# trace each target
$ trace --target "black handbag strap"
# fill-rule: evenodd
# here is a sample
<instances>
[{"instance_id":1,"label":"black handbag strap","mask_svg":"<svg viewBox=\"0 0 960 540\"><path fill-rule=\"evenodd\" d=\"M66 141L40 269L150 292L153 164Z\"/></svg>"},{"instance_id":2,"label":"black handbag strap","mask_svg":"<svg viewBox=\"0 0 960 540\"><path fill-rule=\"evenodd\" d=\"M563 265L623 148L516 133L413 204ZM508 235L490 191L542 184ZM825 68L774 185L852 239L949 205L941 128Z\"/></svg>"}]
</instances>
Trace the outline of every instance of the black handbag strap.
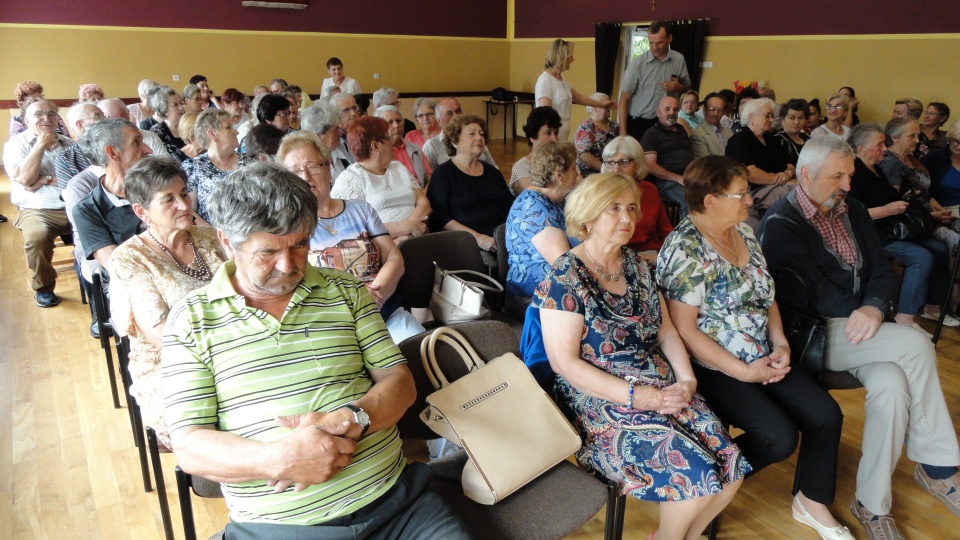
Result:
<instances>
[{"instance_id":1,"label":"black handbag strap","mask_svg":"<svg viewBox=\"0 0 960 540\"><path fill-rule=\"evenodd\" d=\"M777 276L781 276L786 273L791 275L791 276L800 286L803 290L806 303L803 309L797 308L794 310L810 314L814 314L811 306L816 306L816 295L801 275L794 268L784 267L778 271Z\"/></svg>"}]
</instances>

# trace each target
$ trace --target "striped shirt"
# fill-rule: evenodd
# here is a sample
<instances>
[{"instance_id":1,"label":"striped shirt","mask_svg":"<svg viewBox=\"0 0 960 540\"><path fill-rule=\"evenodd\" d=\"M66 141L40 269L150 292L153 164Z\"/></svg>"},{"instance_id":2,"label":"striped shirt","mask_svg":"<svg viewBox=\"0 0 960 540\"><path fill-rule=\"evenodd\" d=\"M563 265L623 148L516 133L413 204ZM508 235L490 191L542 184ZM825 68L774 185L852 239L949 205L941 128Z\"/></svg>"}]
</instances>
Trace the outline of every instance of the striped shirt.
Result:
<instances>
[{"instance_id":1,"label":"striped shirt","mask_svg":"<svg viewBox=\"0 0 960 540\"><path fill-rule=\"evenodd\" d=\"M171 432L187 426L210 426L254 441L271 442L281 440L293 430L279 427L274 417L315 411L328 412L359 399L373 386L368 370L389 368L405 362L396 345L392 342L372 297L358 280L342 272L308 266L280 321L263 311L246 305L245 298L236 292L229 278L237 271L234 261L228 261L217 271L210 284L186 296L169 312L160 363L167 393L165 414ZM397 428L393 427L369 434L359 442L351 464L328 481L296 493L291 488L277 495L263 480L222 485L233 521L309 525L318 524L354 512L375 500L393 486L405 464Z\"/></svg>"}]
</instances>

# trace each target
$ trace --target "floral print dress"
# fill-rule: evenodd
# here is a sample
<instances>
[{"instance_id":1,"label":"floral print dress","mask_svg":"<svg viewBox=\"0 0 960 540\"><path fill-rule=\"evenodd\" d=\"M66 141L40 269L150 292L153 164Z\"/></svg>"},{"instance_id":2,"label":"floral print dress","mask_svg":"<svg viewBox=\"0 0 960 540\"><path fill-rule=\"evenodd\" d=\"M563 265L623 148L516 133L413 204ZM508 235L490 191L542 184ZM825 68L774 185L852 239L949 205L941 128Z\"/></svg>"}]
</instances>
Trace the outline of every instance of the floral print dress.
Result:
<instances>
[{"instance_id":1,"label":"floral print dress","mask_svg":"<svg viewBox=\"0 0 960 540\"><path fill-rule=\"evenodd\" d=\"M689 406L679 414L668 415L628 408L625 404L592 397L582 392L558 375L552 390L555 401L577 430L584 443L576 455L580 465L620 484L622 493L653 501L679 501L719 493L725 485L735 482L752 469L719 421L698 393ZM582 262L570 252L558 258L548 276L537 288L534 304L541 309L555 309L584 315L584 327L581 342L581 359L620 378L633 377L642 385L665 387L675 383L673 371L659 349L657 334L662 318L657 289L647 265L638 254L627 248L622 248L627 293L623 297L604 290Z\"/></svg>"}]
</instances>

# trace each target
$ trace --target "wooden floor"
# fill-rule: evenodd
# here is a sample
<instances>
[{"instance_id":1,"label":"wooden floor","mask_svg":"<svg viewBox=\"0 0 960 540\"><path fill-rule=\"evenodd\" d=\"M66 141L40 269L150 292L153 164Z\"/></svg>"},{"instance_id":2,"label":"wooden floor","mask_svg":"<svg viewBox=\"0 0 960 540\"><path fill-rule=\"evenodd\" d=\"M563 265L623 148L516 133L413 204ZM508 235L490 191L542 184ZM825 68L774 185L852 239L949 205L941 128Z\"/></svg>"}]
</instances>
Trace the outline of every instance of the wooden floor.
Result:
<instances>
[{"instance_id":1,"label":"wooden floor","mask_svg":"<svg viewBox=\"0 0 960 540\"><path fill-rule=\"evenodd\" d=\"M35 306L22 253L22 237L12 224L17 211L9 202L9 180L0 174L0 212L11 218L11 223L0 224L0 539L144 539L163 538L156 493L143 493L138 462L125 410L113 409L103 354L88 333L89 319L87 306L81 305L77 279L71 270L62 270L56 291L64 301L59 307L44 310ZM815 539L815 533L791 520L789 507L795 457L753 476L723 514L720 539L782 538ZM894 477L895 518L910 540L960 538L960 521L912 481L912 463L903 458ZM861 538L866 537L845 508L853 494L863 422L863 390L835 392L845 416L834 514ZM960 418L959 331L947 328L938 348L941 379L953 418ZM644 539L657 525L656 505L630 500L626 510L625 539ZM222 500L194 501L200 539L220 529L228 518ZM524 142L506 145L496 142L490 147L502 170L507 172L514 161L529 150ZM177 538L183 538L173 474L174 456L166 454L163 461ZM603 511L571 538L598 539L603 538ZM57 248L57 259L70 262L70 248Z\"/></svg>"}]
</instances>

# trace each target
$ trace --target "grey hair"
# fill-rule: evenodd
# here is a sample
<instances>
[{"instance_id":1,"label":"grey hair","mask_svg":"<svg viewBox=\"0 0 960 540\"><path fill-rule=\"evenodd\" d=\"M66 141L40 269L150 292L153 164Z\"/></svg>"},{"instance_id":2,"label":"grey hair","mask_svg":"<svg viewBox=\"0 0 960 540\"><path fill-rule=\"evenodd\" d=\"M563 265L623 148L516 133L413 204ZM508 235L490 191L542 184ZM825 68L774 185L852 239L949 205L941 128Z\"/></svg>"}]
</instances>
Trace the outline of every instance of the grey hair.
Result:
<instances>
[{"instance_id":1,"label":"grey hair","mask_svg":"<svg viewBox=\"0 0 960 540\"><path fill-rule=\"evenodd\" d=\"M102 110L106 116L107 113L106 108L112 104L118 106L118 111L122 110L124 115L123 119L130 120L129 111L126 106L126 105L121 99L117 98L105 98L97 103L98 108Z\"/></svg>"},{"instance_id":2,"label":"grey hair","mask_svg":"<svg viewBox=\"0 0 960 540\"><path fill-rule=\"evenodd\" d=\"M340 107L340 100L344 99L348 97L355 100L355 97L351 94L344 92L339 92L334 94L329 97L328 103L333 106Z\"/></svg>"},{"instance_id":3,"label":"grey hair","mask_svg":"<svg viewBox=\"0 0 960 540\"><path fill-rule=\"evenodd\" d=\"M377 109L384 104L384 101L391 96L398 96L399 94L395 89L387 87L383 87L378 90L373 94L372 98L372 102L375 109Z\"/></svg>"},{"instance_id":4,"label":"grey hair","mask_svg":"<svg viewBox=\"0 0 960 540\"><path fill-rule=\"evenodd\" d=\"M602 155L602 160L608 160L618 153L630 156L637 165L636 179L641 179L647 176L649 170L645 163L645 153L640 143L633 136L618 136L610 141L604 148ZM613 172L607 169L606 164L602 164L600 172Z\"/></svg>"},{"instance_id":5,"label":"grey hair","mask_svg":"<svg viewBox=\"0 0 960 540\"><path fill-rule=\"evenodd\" d=\"M876 134L885 135L884 130L878 123L861 123L854 127L851 131L847 139L847 143L856 151L859 146L864 146L871 135Z\"/></svg>"},{"instance_id":6,"label":"grey hair","mask_svg":"<svg viewBox=\"0 0 960 540\"><path fill-rule=\"evenodd\" d=\"M427 97L420 97L414 102L413 109L412 108L414 117L418 114L418 111L421 106L427 106L434 111L436 110L436 102L434 99Z\"/></svg>"},{"instance_id":7,"label":"grey hair","mask_svg":"<svg viewBox=\"0 0 960 540\"><path fill-rule=\"evenodd\" d=\"M894 138L899 138L911 124L920 124L917 120L911 116L907 116L905 117L892 119L886 123L885 134L888 140L892 142Z\"/></svg>"},{"instance_id":8,"label":"grey hair","mask_svg":"<svg viewBox=\"0 0 960 540\"><path fill-rule=\"evenodd\" d=\"M755 98L757 99L752 99L743 104L740 111L741 121L741 125L747 126L755 115L760 113L760 110L764 107L770 107L772 113L777 114L777 107L775 102L768 98Z\"/></svg>"},{"instance_id":9,"label":"grey hair","mask_svg":"<svg viewBox=\"0 0 960 540\"><path fill-rule=\"evenodd\" d=\"M142 158L127 171L124 178L124 188L125 198L132 204L138 204L145 208L148 207L155 193L167 187L179 177L185 184L187 176L177 161L164 157L149 155Z\"/></svg>"},{"instance_id":10,"label":"grey hair","mask_svg":"<svg viewBox=\"0 0 960 540\"><path fill-rule=\"evenodd\" d=\"M256 113L259 107L260 102L267 96L272 94L268 91L263 93L256 94L252 101L250 105L250 110L253 111L250 118L250 123L251 127L253 127L260 124L259 120Z\"/></svg>"},{"instance_id":11,"label":"grey hair","mask_svg":"<svg viewBox=\"0 0 960 540\"><path fill-rule=\"evenodd\" d=\"M318 102L301 111L301 129L309 131L319 135L325 135L332 127L339 126L342 116L340 109L332 104Z\"/></svg>"},{"instance_id":12,"label":"grey hair","mask_svg":"<svg viewBox=\"0 0 960 540\"><path fill-rule=\"evenodd\" d=\"M374 116L377 117L382 118L384 112L393 112L399 115L403 118L401 111L396 106L392 105L382 105L376 108L374 112Z\"/></svg>"},{"instance_id":13,"label":"grey hair","mask_svg":"<svg viewBox=\"0 0 960 540\"><path fill-rule=\"evenodd\" d=\"M67 124L72 134L76 131L76 123L85 117L85 111L88 106L94 107L98 111L96 104L88 102L78 102L71 106L67 113Z\"/></svg>"},{"instance_id":14,"label":"grey hair","mask_svg":"<svg viewBox=\"0 0 960 540\"><path fill-rule=\"evenodd\" d=\"M599 100L605 98L609 99L609 96L607 94L600 92L596 92L589 97L594 100ZM592 106L588 105L585 108L588 113L592 113L596 109Z\"/></svg>"},{"instance_id":15,"label":"grey hair","mask_svg":"<svg viewBox=\"0 0 960 540\"><path fill-rule=\"evenodd\" d=\"M193 97L201 92L200 88L195 84L189 84L184 87L182 95L185 99L192 99Z\"/></svg>"},{"instance_id":16,"label":"grey hair","mask_svg":"<svg viewBox=\"0 0 960 540\"><path fill-rule=\"evenodd\" d=\"M261 232L277 235L285 235L293 233L304 233L312 235L317 225L318 202L308 183L276 163L255 163L236 170L215 186L209 198L208 209L213 222L225 235L235 250L253 234Z\"/></svg>"},{"instance_id":17,"label":"grey hair","mask_svg":"<svg viewBox=\"0 0 960 540\"><path fill-rule=\"evenodd\" d=\"M219 130L222 122L226 120L232 122L233 115L227 111L213 108L209 108L198 115L194 127L194 136L199 146L205 148L209 147L211 141L207 134L207 129Z\"/></svg>"},{"instance_id":18,"label":"grey hair","mask_svg":"<svg viewBox=\"0 0 960 540\"><path fill-rule=\"evenodd\" d=\"M150 79L142 79L138 85L138 96L143 97L148 97L149 91L152 87L158 85L154 80Z\"/></svg>"},{"instance_id":19,"label":"grey hair","mask_svg":"<svg viewBox=\"0 0 960 540\"><path fill-rule=\"evenodd\" d=\"M105 168L110 162L106 147L113 147L119 149L123 147L125 137L123 131L125 127L129 127L139 132L138 128L128 120L116 118L101 120L87 127L81 135L78 142L82 151L90 160L94 164Z\"/></svg>"},{"instance_id":20,"label":"grey hair","mask_svg":"<svg viewBox=\"0 0 960 540\"><path fill-rule=\"evenodd\" d=\"M807 168L808 173L811 178L816 178L819 174L820 170L830 155L836 153L844 157L854 158L854 154L853 150L847 142L837 137L819 137L808 140L803 146L798 158L796 169L801 172L800 176L802 177L802 169Z\"/></svg>"},{"instance_id":21,"label":"grey hair","mask_svg":"<svg viewBox=\"0 0 960 540\"><path fill-rule=\"evenodd\" d=\"M567 171L571 167L576 165L576 150L572 143L566 142L550 142L540 145L529 155L530 182L534 187L547 188L557 183L555 173Z\"/></svg>"},{"instance_id":22,"label":"grey hair","mask_svg":"<svg viewBox=\"0 0 960 540\"><path fill-rule=\"evenodd\" d=\"M168 98L177 94L173 88L165 85L152 87L149 94L149 107L161 118L166 118L168 111Z\"/></svg>"}]
</instances>

